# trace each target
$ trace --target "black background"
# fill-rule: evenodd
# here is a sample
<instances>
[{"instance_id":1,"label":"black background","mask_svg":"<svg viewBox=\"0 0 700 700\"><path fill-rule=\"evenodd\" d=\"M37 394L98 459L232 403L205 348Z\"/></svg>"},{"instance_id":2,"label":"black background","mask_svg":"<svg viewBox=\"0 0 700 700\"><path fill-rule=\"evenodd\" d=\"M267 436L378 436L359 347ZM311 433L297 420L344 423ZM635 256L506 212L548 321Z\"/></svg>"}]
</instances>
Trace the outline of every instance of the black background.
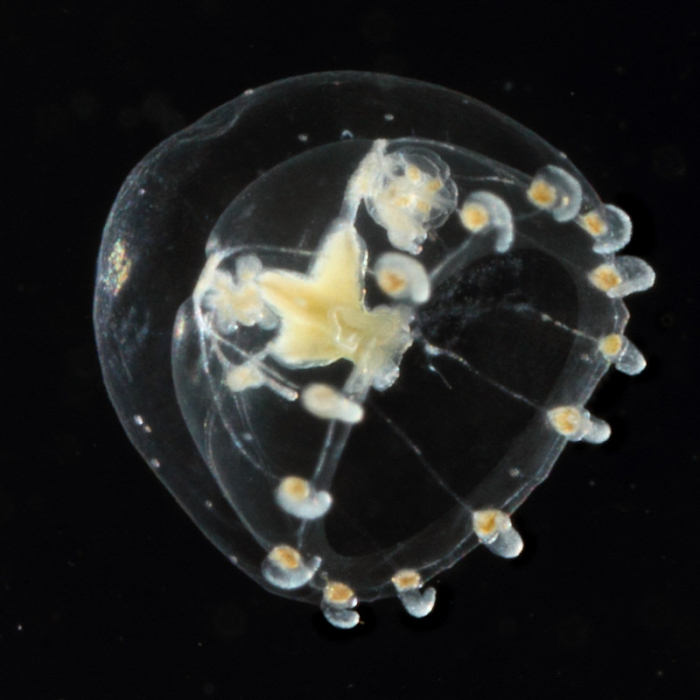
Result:
<instances>
[{"instance_id":1,"label":"black background","mask_svg":"<svg viewBox=\"0 0 700 700\"><path fill-rule=\"evenodd\" d=\"M700 7L697 2L517 3L328 3L322 8L267 2L104 3L70 0L39 5L14 1L3 5L2 39L6 155L3 160L3 438L0 444L0 697L41 699L342 697L367 699L400 697L693 698L700 697L700 614L698 606L698 340L698 102ZM655 289L627 301L633 316L627 332L650 361L641 377L610 376L590 406L614 428L606 446L569 446L550 477L515 516L527 546L520 559L508 563L479 550L437 580L439 605L425 621L409 620L391 599L360 610L366 623L348 634L330 629L314 608L267 594L234 568L205 540L130 446L103 389L91 327L91 298L101 230L117 191L130 169L160 140L246 89L296 74L336 68L381 71L431 81L472 95L523 123L567 153L603 197L631 213L636 233L626 252L648 259L659 275Z\"/></svg>"}]
</instances>

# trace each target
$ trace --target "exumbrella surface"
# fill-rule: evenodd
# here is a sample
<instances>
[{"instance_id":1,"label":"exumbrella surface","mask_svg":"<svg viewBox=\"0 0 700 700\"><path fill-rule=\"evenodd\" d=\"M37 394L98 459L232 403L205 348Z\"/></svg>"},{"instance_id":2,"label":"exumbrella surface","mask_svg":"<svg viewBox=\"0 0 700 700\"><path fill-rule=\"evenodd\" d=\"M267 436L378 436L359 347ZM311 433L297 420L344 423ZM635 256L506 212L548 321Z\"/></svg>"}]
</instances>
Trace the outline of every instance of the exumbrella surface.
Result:
<instances>
[{"instance_id":1,"label":"exumbrella surface","mask_svg":"<svg viewBox=\"0 0 700 700\"><path fill-rule=\"evenodd\" d=\"M436 592L425 584L481 543L500 557L515 557L524 546L510 516L544 478L568 441L604 442L609 426L584 408L596 385L611 366L630 375L643 370L645 360L624 334L628 316L622 297L653 285L654 273L641 259L616 254L631 238L631 221L620 209L603 203L567 158L527 129L478 102L444 88L389 76L352 72L308 75L248 91L162 143L131 172L113 207L104 232L97 275L95 326L106 385L123 425L143 457L207 537L239 567L271 592L320 605L330 624L347 629L359 623L356 603L396 595L410 615L422 617L432 610Z\"/></svg>"}]
</instances>

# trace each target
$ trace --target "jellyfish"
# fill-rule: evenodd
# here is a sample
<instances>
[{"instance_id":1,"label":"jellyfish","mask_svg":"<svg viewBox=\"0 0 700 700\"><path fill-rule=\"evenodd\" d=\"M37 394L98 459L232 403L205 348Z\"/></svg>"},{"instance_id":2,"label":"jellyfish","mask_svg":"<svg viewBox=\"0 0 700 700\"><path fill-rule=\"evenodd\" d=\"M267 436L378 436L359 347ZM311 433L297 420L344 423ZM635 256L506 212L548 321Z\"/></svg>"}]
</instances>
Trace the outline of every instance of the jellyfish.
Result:
<instances>
[{"instance_id":1,"label":"jellyfish","mask_svg":"<svg viewBox=\"0 0 700 700\"><path fill-rule=\"evenodd\" d=\"M524 544L511 519L515 511L547 476L568 441L604 442L611 428L585 408L596 386L610 368L635 376L646 366L642 354L624 334L628 316L623 297L653 286L654 272L643 260L617 253L631 240L631 219L617 207L604 203L564 155L524 127L475 100L437 86L385 75L342 72L301 76L249 91L166 140L135 167L120 191L104 230L97 272L95 328L104 377L112 401L131 441L203 533L248 576L273 593L318 605L331 625L346 630L359 624L358 602L396 596L409 616L428 616L436 601L430 581L481 544L499 557L517 557Z\"/></svg>"}]
</instances>

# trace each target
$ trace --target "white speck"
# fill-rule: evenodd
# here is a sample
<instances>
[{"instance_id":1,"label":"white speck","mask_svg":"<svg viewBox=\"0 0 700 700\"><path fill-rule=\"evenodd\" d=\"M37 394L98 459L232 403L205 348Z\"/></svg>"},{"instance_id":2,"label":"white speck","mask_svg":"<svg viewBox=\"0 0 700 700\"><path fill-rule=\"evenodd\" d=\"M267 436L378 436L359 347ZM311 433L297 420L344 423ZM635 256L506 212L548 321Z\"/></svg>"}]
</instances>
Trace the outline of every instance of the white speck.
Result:
<instances>
[{"instance_id":1,"label":"white speck","mask_svg":"<svg viewBox=\"0 0 700 700\"><path fill-rule=\"evenodd\" d=\"M347 130L343 130L341 133L341 139L353 139L354 135L351 131Z\"/></svg>"},{"instance_id":2,"label":"white speck","mask_svg":"<svg viewBox=\"0 0 700 700\"><path fill-rule=\"evenodd\" d=\"M152 458L149 462L149 463L152 468L156 469L160 468L161 464L159 460L156 458Z\"/></svg>"},{"instance_id":3,"label":"white speck","mask_svg":"<svg viewBox=\"0 0 700 700\"><path fill-rule=\"evenodd\" d=\"M309 137L308 134L299 134L298 136L298 140L304 143L308 142Z\"/></svg>"},{"instance_id":4,"label":"white speck","mask_svg":"<svg viewBox=\"0 0 700 700\"><path fill-rule=\"evenodd\" d=\"M151 433L152 431L151 427L146 423L142 416L137 414L133 419L136 424L140 427L147 433Z\"/></svg>"},{"instance_id":5,"label":"white speck","mask_svg":"<svg viewBox=\"0 0 700 700\"><path fill-rule=\"evenodd\" d=\"M394 120L394 116L395 115L387 113L389 114L385 114L384 117L385 121L390 122Z\"/></svg>"}]
</instances>

